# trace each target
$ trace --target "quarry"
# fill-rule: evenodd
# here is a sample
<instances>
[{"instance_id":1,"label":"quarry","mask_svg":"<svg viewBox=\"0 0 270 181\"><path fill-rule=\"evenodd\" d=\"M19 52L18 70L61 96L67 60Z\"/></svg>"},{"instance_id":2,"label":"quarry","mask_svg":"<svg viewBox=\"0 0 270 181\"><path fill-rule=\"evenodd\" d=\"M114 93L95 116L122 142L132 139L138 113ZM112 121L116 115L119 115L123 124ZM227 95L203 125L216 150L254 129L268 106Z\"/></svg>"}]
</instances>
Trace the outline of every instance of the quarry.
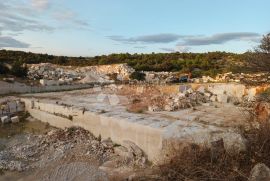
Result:
<instances>
[{"instance_id":1,"label":"quarry","mask_svg":"<svg viewBox=\"0 0 270 181\"><path fill-rule=\"evenodd\" d=\"M189 144L203 145L210 148L222 139L225 151L234 154L247 150L246 140L241 133L243 127L247 129L251 126L247 120L249 115L248 105L256 100L256 96L268 90L269 77L267 73L253 74L238 74L226 73L215 78L205 77L191 79L184 83L175 83L168 81L177 79L178 75L172 72L149 72L145 71L146 77L145 81L136 81L129 78L135 70L125 64L121 64L83 67L59 66L46 63L29 65L28 82L22 82L4 78L0 83L1 127L3 134L0 138L0 169L4 174L1 180L20 178L24 180L36 180L42 178L41 180L57 180L69 174L64 180L69 180L68 177L83 180L90 176L102 180L122 179L126 178L130 180L140 176L153 165L157 165L171 158L175 153ZM264 115L269 116L270 112L268 104L258 109ZM5 129L14 127L16 131L11 133ZM248 86L246 82L253 82ZM28 176L30 172L35 174ZM46 171L41 170L46 167Z\"/></svg>"},{"instance_id":2,"label":"quarry","mask_svg":"<svg viewBox=\"0 0 270 181\"><path fill-rule=\"evenodd\" d=\"M270 181L270 34L269 23L270 11L270 0L252 1L200 1L192 0L152 1L138 0L134 1L118 0L114 1L86 0L0 0L0 181Z\"/></svg>"}]
</instances>

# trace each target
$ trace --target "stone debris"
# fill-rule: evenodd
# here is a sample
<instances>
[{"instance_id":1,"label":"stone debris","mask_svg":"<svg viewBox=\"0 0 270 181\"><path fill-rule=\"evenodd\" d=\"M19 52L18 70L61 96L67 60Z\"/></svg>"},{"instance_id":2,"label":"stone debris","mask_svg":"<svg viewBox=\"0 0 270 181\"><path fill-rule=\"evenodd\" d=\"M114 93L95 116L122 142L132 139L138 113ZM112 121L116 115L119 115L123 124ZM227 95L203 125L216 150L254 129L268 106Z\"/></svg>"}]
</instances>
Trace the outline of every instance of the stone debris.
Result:
<instances>
[{"instance_id":1,"label":"stone debris","mask_svg":"<svg viewBox=\"0 0 270 181\"><path fill-rule=\"evenodd\" d=\"M90 164L82 162L74 162L72 163L64 164L59 166L54 169L49 170L49 173L46 173L41 176L41 181L70 181L79 180L84 181L82 180L93 181L109 181L108 175L103 171Z\"/></svg>"},{"instance_id":2,"label":"stone debris","mask_svg":"<svg viewBox=\"0 0 270 181\"><path fill-rule=\"evenodd\" d=\"M1 120L2 124L6 124L10 122L10 118L8 116L5 116L1 117Z\"/></svg>"},{"instance_id":3,"label":"stone debris","mask_svg":"<svg viewBox=\"0 0 270 181\"><path fill-rule=\"evenodd\" d=\"M12 97L8 97L4 99L0 99L0 117L3 116L19 113L19 112L24 111L25 107L24 103L18 99Z\"/></svg>"},{"instance_id":4,"label":"stone debris","mask_svg":"<svg viewBox=\"0 0 270 181\"><path fill-rule=\"evenodd\" d=\"M48 63L43 63L39 64L32 64L28 65L29 70L28 73L28 78L32 80L40 80L40 84L45 86L48 85L59 85L70 84L74 83L78 81L81 83L104 82L111 82L116 80L111 80L111 76L116 75L115 78L120 81L129 80L129 75L135 71L134 69L130 67L126 64L104 65L98 66L77 67L67 66L60 66Z\"/></svg>"},{"instance_id":5,"label":"stone debris","mask_svg":"<svg viewBox=\"0 0 270 181\"><path fill-rule=\"evenodd\" d=\"M0 151L0 170L21 171L37 168L44 168L51 163L70 158L75 159L73 160L84 158L85 161L90 160L94 157L101 163L104 163L118 156L120 161L118 163L122 162L123 159L130 158L129 162L133 164L140 165L146 162L146 160L141 149L133 143L128 141L125 141L127 148L122 146L116 147L115 146L111 139L106 139L101 141L89 132L79 127L71 127L63 130L59 129L54 129L43 135L38 135L26 134L21 136L19 144L16 142L7 146L7 147ZM121 154L127 151L127 155ZM119 151L121 148L124 148L121 152Z\"/></svg>"},{"instance_id":6,"label":"stone debris","mask_svg":"<svg viewBox=\"0 0 270 181\"><path fill-rule=\"evenodd\" d=\"M18 123L20 121L18 116L13 116L15 117L11 117L11 122L14 123Z\"/></svg>"},{"instance_id":7,"label":"stone debris","mask_svg":"<svg viewBox=\"0 0 270 181\"><path fill-rule=\"evenodd\" d=\"M258 73L254 74L238 73L235 74L231 72L226 72L228 73L220 74L219 74L215 77L214 78L209 76L202 76L202 78L193 78L191 81L195 83L201 83L218 82L233 82L240 83L255 84L270 83L270 73Z\"/></svg>"},{"instance_id":8,"label":"stone debris","mask_svg":"<svg viewBox=\"0 0 270 181\"><path fill-rule=\"evenodd\" d=\"M120 156L124 158L124 162L128 164L132 163L140 166L145 166L147 159L143 151L134 143L132 141L124 140L122 146L116 147L115 149L115 153Z\"/></svg>"},{"instance_id":9,"label":"stone debris","mask_svg":"<svg viewBox=\"0 0 270 181\"><path fill-rule=\"evenodd\" d=\"M145 75L145 81L149 83L172 83L179 82L179 75L178 77L177 73L171 72L159 72L147 71L143 71L143 72Z\"/></svg>"},{"instance_id":10,"label":"stone debris","mask_svg":"<svg viewBox=\"0 0 270 181\"><path fill-rule=\"evenodd\" d=\"M72 67L64 67L55 65L48 63L43 63L39 64L34 64L28 65L28 78L32 80L46 79L51 80L57 80L62 79L64 80L72 78L72 79L77 80L75 79L80 80L82 75L78 71L70 69Z\"/></svg>"},{"instance_id":11,"label":"stone debris","mask_svg":"<svg viewBox=\"0 0 270 181\"><path fill-rule=\"evenodd\" d=\"M261 163L260 163L256 165L255 165L253 169L251 171L249 181L269 181L270 179L270 170L265 164Z\"/></svg>"},{"instance_id":12,"label":"stone debris","mask_svg":"<svg viewBox=\"0 0 270 181\"><path fill-rule=\"evenodd\" d=\"M166 111L177 111L177 110L189 108L197 106L203 104L201 103L206 103L210 101L209 98L209 96L202 93L198 91L193 91L192 89L188 89L185 93L179 93L175 95L169 95L171 96L164 95L158 98L155 98L151 100L151 104L148 108L149 111L153 111L154 112L163 110Z\"/></svg>"},{"instance_id":13,"label":"stone debris","mask_svg":"<svg viewBox=\"0 0 270 181\"><path fill-rule=\"evenodd\" d=\"M0 114L0 120L2 124L12 123L16 123L20 121L18 116L15 115L17 115L25 110L25 106L23 102L22 102L18 99L12 97L8 97L4 99L0 99L0 109L1 107Z\"/></svg>"}]
</instances>

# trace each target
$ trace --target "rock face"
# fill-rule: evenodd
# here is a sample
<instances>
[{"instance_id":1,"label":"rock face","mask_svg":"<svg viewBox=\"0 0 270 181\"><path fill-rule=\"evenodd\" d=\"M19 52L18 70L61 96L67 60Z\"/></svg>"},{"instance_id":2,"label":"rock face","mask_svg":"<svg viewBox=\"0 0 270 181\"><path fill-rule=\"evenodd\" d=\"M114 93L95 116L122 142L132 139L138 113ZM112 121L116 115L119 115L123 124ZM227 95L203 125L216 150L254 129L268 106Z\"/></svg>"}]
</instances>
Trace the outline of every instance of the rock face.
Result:
<instances>
[{"instance_id":1,"label":"rock face","mask_svg":"<svg viewBox=\"0 0 270 181\"><path fill-rule=\"evenodd\" d=\"M255 166L252 170L250 176L249 181L269 181L270 179L270 169L264 164L261 163L256 165Z\"/></svg>"},{"instance_id":2,"label":"rock face","mask_svg":"<svg viewBox=\"0 0 270 181\"><path fill-rule=\"evenodd\" d=\"M121 81L124 80L129 80L129 75L135 71L134 69L130 67L126 64L119 64L107 65L95 66L79 67L79 68L68 66L60 66L47 63L38 64L28 65L29 69L28 76L29 79L40 79L44 80L40 83L45 85L54 83L55 84L69 84L77 80L81 80L82 83L99 82L106 82L110 80L109 75L113 75L116 74L116 79ZM54 82L47 81L49 80L54 80Z\"/></svg>"},{"instance_id":3,"label":"rock face","mask_svg":"<svg viewBox=\"0 0 270 181\"><path fill-rule=\"evenodd\" d=\"M192 89L188 89L182 93L179 93L175 95L167 96L164 95L159 97L157 100L157 98L152 100L151 104L148 108L148 110L153 112L162 111L176 111L182 109L190 108L201 104L209 102L209 96L204 94L204 93L197 91L193 91Z\"/></svg>"},{"instance_id":4,"label":"rock face","mask_svg":"<svg viewBox=\"0 0 270 181\"><path fill-rule=\"evenodd\" d=\"M231 72L226 72L228 73L220 74L219 74L214 78L208 76L204 76L201 78L196 78L192 79L193 82L198 83L217 82L241 82L245 83L254 84L269 83L270 81L270 74L268 73L259 73L253 74L237 73L235 74Z\"/></svg>"}]
</instances>

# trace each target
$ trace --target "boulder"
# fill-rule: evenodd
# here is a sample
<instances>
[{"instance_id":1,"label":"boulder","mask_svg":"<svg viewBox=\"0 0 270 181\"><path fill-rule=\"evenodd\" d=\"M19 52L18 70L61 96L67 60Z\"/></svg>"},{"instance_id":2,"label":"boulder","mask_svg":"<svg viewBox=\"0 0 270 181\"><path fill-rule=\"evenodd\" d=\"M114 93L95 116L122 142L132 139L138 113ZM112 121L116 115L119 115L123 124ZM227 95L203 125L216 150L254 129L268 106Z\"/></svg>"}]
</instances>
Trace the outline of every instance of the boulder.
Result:
<instances>
[{"instance_id":1,"label":"boulder","mask_svg":"<svg viewBox=\"0 0 270 181\"><path fill-rule=\"evenodd\" d=\"M190 94L194 92L195 91L191 88L187 90L186 93Z\"/></svg>"},{"instance_id":2,"label":"boulder","mask_svg":"<svg viewBox=\"0 0 270 181\"><path fill-rule=\"evenodd\" d=\"M129 152L129 151L126 147L120 146L114 148L114 153L124 158L129 160L133 160L134 156L132 152Z\"/></svg>"},{"instance_id":3,"label":"boulder","mask_svg":"<svg viewBox=\"0 0 270 181\"><path fill-rule=\"evenodd\" d=\"M5 124L10 122L10 118L7 116L3 116L2 118L1 116L1 120L2 124Z\"/></svg>"},{"instance_id":4,"label":"boulder","mask_svg":"<svg viewBox=\"0 0 270 181\"><path fill-rule=\"evenodd\" d=\"M205 93L205 87L203 86L200 87L196 90L201 93Z\"/></svg>"},{"instance_id":5,"label":"boulder","mask_svg":"<svg viewBox=\"0 0 270 181\"><path fill-rule=\"evenodd\" d=\"M148 111L153 112L157 112L161 111L161 108L157 106L153 105L154 106L149 106L148 109Z\"/></svg>"},{"instance_id":6,"label":"boulder","mask_svg":"<svg viewBox=\"0 0 270 181\"><path fill-rule=\"evenodd\" d=\"M270 170L265 164L261 163L260 163L256 165L255 165L253 169L251 171L249 181L269 181L270 179Z\"/></svg>"},{"instance_id":7,"label":"boulder","mask_svg":"<svg viewBox=\"0 0 270 181\"><path fill-rule=\"evenodd\" d=\"M210 98L210 101L215 102L217 101L217 96L216 95L212 95Z\"/></svg>"},{"instance_id":8,"label":"boulder","mask_svg":"<svg viewBox=\"0 0 270 181\"><path fill-rule=\"evenodd\" d=\"M18 116L13 116L15 117L11 117L11 121L12 123L16 123L20 121Z\"/></svg>"},{"instance_id":9,"label":"boulder","mask_svg":"<svg viewBox=\"0 0 270 181\"><path fill-rule=\"evenodd\" d=\"M129 152L132 152L135 156L140 158L141 157L143 156L143 151L134 143L130 141L126 140L124 141L123 142L123 146L127 148Z\"/></svg>"},{"instance_id":10,"label":"boulder","mask_svg":"<svg viewBox=\"0 0 270 181\"><path fill-rule=\"evenodd\" d=\"M168 104L164 106L164 110L167 111L175 111L175 107L173 105L169 104Z\"/></svg>"},{"instance_id":11,"label":"boulder","mask_svg":"<svg viewBox=\"0 0 270 181\"><path fill-rule=\"evenodd\" d=\"M217 101L221 103L227 103L228 101L228 96L224 94L220 94L222 95L217 95Z\"/></svg>"}]
</instances>

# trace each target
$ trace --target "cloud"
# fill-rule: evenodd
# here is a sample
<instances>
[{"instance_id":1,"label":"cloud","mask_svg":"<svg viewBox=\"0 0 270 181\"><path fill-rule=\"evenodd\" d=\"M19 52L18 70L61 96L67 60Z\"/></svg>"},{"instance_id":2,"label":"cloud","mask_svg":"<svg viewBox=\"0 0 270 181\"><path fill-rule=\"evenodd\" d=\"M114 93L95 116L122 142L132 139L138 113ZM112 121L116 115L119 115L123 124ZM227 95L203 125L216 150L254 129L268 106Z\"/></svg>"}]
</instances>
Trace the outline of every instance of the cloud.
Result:
<instances>
[{"instance_id":1,"label":"cloud","mask_svg":"<svg viewBox=\"0 0 270 181\"><path fill-rule=\"evenodd\" d=\"M177 45L175 48L161 48L159 49L167 52L188 52L191 48L190 47L182 46Z\"/></svg>"},{"instance_id":2,"label":"cloud","mask_svg":"<svg viewBox=\"0 0 270 181\"><path fill-rule=\"evenodd\" d=\"M0 48L28 48L30 45L26 43L19 41L11 37L4 36L0 36Z\"/></svg>"},{"instance_id":3,"label":"cloud","mask_svg":"<svg viewBox=\"0 0 270 181\"><path fill-rule=\"evenodd\" d=\"M53 13L53 16L57 21L71 23L77 25L82 28L83 26L83 28L87 28L89 26L88 22L78 19L78 17L76 13L71 10L58 10Z\"/></svg>"},{"instance_id":4,"label":"cloud","mask_svg":"<svg viewBox=\"0 0 270 181\"><path fill-rule=\"evenodd\" d=\"M25 30L34 31L51 31L55 28L42 24L35 20L24 17L20 17L19 15L8 13L10 12L5 12L1 11L0 14L0 26L2 30L3 31L7 31L20 32Z\"/></svg>"},{"instance_id":5,"label":"cloud","mask_svg":"<svg viewBox=\"0 0 270 181\"><path fill-rule=\"evenodd\" d=\"M21 32L26 30L33 31L50 31L54 29L53 27L43 24L39 21L33 18L33 16L28 16L21 11L18 11L18 9L22 10L22 5L14 6L14 5L10 3L0 2L0 7L6 7L0 11L0 30L2 31L17 32ZM25 10L30 10L26 8Z\"/></svg>"},{"instance_id":6,"label":"cloud","mask_svg":"<svg viewBox=\"0 0 270 181\"><path fill-rule=\"evenodd\" d=\"M179 35L167 33L165 34L160 34L150 35L140 36L136 37L126 38L122 36L108 36L109 39L120 42L127 43L168 43L177 41L181 36Z\"/></svg>"},{"instance_id":7,"label":"cloud","mask_svg":"<svg viewBox=\"0 0 270 181\"><path fill-rule=\"evenodd\" d=\"M140 49L145 49L147 47L145 46L136 46L133 48Z\"/></svg>"},{"instance_id":8,"label":"cloud","mask_svg":"<svg viewBox=\"0 0 270 181\"><path fill-rule=\"evenodd\" d=\"M31 4L33 7L38 9L41 10L47 9L49 6L49 1L47 0L31 0Z\"/></svg>"},{"instance_id":9,"label":"cloud","mask_svg":"<svg viewBox=\"0 0 270 181\"><path fill-rule=\"evenodd\" d=\"M230 41L250 41L257 42L261 35L256 33L246 32L236 32L234 33L229 33L215 34L211 36L200 36L194 37L184 38L182 42L178 43L178 45L193 46L211 45L224 44Z\"/></svg>"},{"instance_id":10,"label":"cloud","mask_svg":"<svg viewBox=\"0 0 270 181\"><path fill-rule=\"evenodd\" d=\"M128 38L121 36L108 36L108 38L114 41L130 44L141 43L148 43L152 44L157 43L161 43L165 44L174 42L179 41L177 45L178 47L197 46L209 45L218 44L224 44L230 41L248 41L257 42L260 38L261 35L257 33L249 32L233 32L231 33L227 33L215 34L210 36L196 35L181 35L169 33L160 34L148 35L133 37ZM175 49L167 48L162 48L162 50L167 51L171 51Z\"/></svg>"},{"instance_id":11,"label":"cloud","mask_svg":"<svg viewBox=\"0 0 270 181\"><path fill-rule=\"evenodd\" d=\"M167 52L175 52L177 51L173 48L161 48L159 49Z\"/></svg>"}]
</instances>

